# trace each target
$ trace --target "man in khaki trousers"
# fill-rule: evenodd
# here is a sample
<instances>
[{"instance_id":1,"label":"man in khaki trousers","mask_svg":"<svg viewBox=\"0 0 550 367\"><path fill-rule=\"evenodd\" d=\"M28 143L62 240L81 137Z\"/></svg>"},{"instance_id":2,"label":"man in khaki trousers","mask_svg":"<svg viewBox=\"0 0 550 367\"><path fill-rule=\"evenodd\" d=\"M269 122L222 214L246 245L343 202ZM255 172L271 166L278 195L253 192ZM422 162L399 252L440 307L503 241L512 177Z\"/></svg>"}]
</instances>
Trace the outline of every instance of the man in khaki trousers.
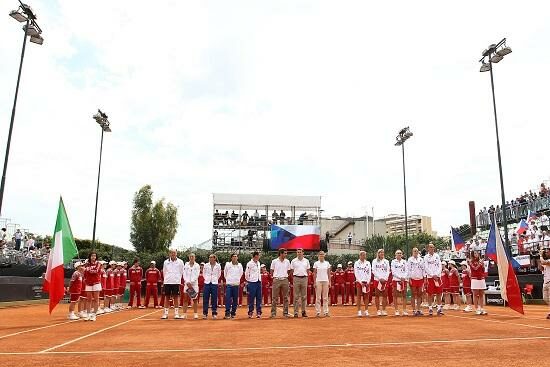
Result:
<instances>
[{"instance_id":1,"label":"man in khaki trousers","mask_svg":"<svg viewBox=\"0 0 550 367\"><path fill-rule=\"evenodd\" d=\"M303 249L297 249L297 257L291 261L291 266L293 279L294 303L294 317L297 318L301 307L301 317L307 317L306 306L308 272L310 265L309 260L304 257Z\"/></svg>"},{"instance_id":2,"label":"man in khaki trousers","mask_svg":"<svg viewBox=\"0 0 550 367\"><path fill-rule=\"evenodd\" d=\"M289 292L289 282L288 277L291 269L289 260L286 259L287 253L286 249L280 248L278 251L278 258L274 259L271 264L270 271L273 280L272 285L272 297L271 318L275 318L277 309L277 301L281 290L283 294L283 316L287 318L289 317L289 302L288 298Z\"/></svg>"}]
</instances>

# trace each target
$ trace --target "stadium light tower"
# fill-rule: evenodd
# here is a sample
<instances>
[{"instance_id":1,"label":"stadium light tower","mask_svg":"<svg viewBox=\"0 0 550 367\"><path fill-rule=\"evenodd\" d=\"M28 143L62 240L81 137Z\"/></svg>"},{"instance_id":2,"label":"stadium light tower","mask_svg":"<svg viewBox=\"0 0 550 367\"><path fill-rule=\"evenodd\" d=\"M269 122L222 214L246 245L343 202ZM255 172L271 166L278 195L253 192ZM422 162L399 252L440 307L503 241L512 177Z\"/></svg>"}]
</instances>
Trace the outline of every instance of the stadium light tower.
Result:
<instances>
[{"instance_id":1,"label":"stadium light tower","mask_svg":"<svg viewBox=\"0 0 550 367\"><path fill-rule=\"evenodd\" d=\"M401 129L396 137L396 141L395 146L402 146L402 156L403 178L404 199L405 219L405 239L406 255L407 259L409 255L408 230L408 219L407 206L406 183L405 158L405 151L404 149L405 143L409 138L413 136L413 134L408 127L404 127L406 128Z\"/></svg>"},{"instance_id":2,"label":"stadium light tower","mask_svg":"<svg viewBox=\"0 0 550 367\"><path fill-rule=\"evenodd\" d=\"M93 227L92 246L92 250L95 249L96 220L97 216L98 198L100 178L102 155L103 137L105 132L111 132L110 123L106 114L99 109L98 108L98 112L92 116L101 128L101 139L100 148L99 163L97 183L95 203L94 220Z\"/></svg>"},{"instance_id":3,"label":"stadium light tower","mask_svg":"<svg viewBox=\"0 0 550 367\"><path fill-rule=\"evenodd\" d=\"M0 186L0 214L1 216L5 184L8 161L15 115L18 93L20 82L22 68L26 46L27 36L29 36L31 42L41 45L44 40L41 35L42 31L36 22L36 16L32 9L27 5L19 1L20 5L18 9L11 11L9 15L20 23L26 23L23 27L24 33L24 37L20 59L20 62L11 116L4 160L3 171Z\"/></svg>"},{"instance_id":4,"label":"stadium light tower","mask_svg":"<svg viewBox=\"0 0 550 367\"><path fill-rule=\"evenodd\" d=\"M482 57L479 61L481 64L480 72L484 72L489 71L491 84L494 117L496 134L497 153L499 169L502 207L502 214L505 237L505 243L509 246L509 241L507 223L507 212L503 180L503 175L501 157L499 135L495 95L493 73L493 64L501 61L504 57L512 52L511 48L506 45L506 38L504 38L496 44L491 44L482 53Z\"/></svg>"}]
</instances>

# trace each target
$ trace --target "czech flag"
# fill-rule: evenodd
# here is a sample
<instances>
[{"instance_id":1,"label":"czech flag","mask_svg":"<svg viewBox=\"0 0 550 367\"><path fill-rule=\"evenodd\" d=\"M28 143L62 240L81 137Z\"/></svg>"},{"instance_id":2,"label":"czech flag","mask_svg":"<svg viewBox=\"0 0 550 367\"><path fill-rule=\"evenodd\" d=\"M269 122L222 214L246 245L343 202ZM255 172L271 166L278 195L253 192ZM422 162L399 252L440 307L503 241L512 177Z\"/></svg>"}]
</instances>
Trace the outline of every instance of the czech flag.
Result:
<instances>
[{"instance_id":1,"label":"czech flag","mask_svg":"<svg viewBox=\"0 0 550 367\"><path fill-rule=\"evenodd\" d=\"M497 263L500 283L501 285L501 295L504 300L508 302L509 307L519 313L524 314L522 297L517 278L514 272L513 262L517 262L511 256L510 252L503 243L500 233L499 231L496 235L496 247ZM494 231L492 227L490 231Z\"/></svg>"},{"instance_id":2,"label":"czech flag","mask_svg":"<svg viewBox=\"0 0 550 367\"><path fill-rule=\"evenodd\" d=\"M458 232L452 227L451 228L451 234L452 250L455 251L460 251L464 250L465 246L465 242L464 241Z\"/></svg>"},{"instance_id":3,"label":"czech flag","mask_svg":"<svg viewBox=\"0 0 550 367\"><path fill-rule=\"evenodd\" d=\"M320 249L320 226L316 225L271 225L271 249L276 250L280 248L291 249L318 250Z\"/></svg>"},{"instance_id":4,"label":"czech flag","mask_svg":"<svg viewBox=\"0 0 550 367\"><path fill-rule=\"evenodd\" d=\"M495 220L491 225L488 239L486 249L486 254L485 252L486 257L494 261L495 262L497 262L496 240L495 225Z\"/></svg>"},{"instance_id":5,"label":"czech flag","mask_svg":"<svg viewBox=\"0 0 550 367\"><path fill-rule=\"evenodd\" d=\"M528 229L529 227L527 222L523 219L521 219L518 227L516 231L517 233L517 234L521 235L525 233Z\"/></svg>"},{"instance_id":6,"label":"czech flag","mask_svg":"<svg viewBox=\"0 0 550 367\"><path fill-rule=\"evenodd\" d=\"M537 218L536 212L534 212L534 213L529 210L528 209L527 222L530 223L532 221L536 220Z\"/></svg>"}]
</instances>

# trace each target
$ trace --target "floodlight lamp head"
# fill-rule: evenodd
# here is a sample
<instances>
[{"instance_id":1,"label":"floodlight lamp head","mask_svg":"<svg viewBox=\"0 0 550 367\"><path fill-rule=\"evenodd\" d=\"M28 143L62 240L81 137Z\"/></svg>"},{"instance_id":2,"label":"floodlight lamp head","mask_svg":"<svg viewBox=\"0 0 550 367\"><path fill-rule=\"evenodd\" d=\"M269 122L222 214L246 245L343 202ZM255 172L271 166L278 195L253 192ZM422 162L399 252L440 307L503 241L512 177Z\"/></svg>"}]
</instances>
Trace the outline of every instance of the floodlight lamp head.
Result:
<instances>
[{"instance_id":1,"label":"floodlight lamp head","mask_svg":"<svg viewBox=\"0 0 550 367\"><path fill-rule=\"evenodd\" d=\"M19 22L25 22L28 20L27 16L18 9L19 10L15 10L11 11L9 15L13 18Z\"/></svg>"},{"instance_id":2,"label":"floodlight lamp head","mask_svg":"<svg viewBox=\"0 0 550 367\"><path fill-rule=\"evenodd\" d=\"M36 44L42 45L44 41L44 38L40 35L36 35L38 36L31 36L30 38L30 42L32 42Z\"/></svg>"},{"instance_id":3,"label":"floodlight lamp head","mask_svg":"<svg viewBox=\"0 0 550 367\"><path fill-rule=\"evenodd\" d=\"M27 35L33 37L39 36L41 32L40 31L34 24L31 24L27 26L25 25L23 26L23 30L25 30Z\"/></svg>"},{"instance_id":4,"label":"floodlight lamp head","mask_svg":"<svg viewBox=\"0 0 550 367\"><path fill-rule=\"evenodd\" d=\"M483 61L481 66L480 68L480 72L485 72L490 71L491 68L490 63L487 63Z\"/></svg>"},{"instance_id":5,"label":"floodlight lamp head","mask_svg":"<svg viewBox=\"0 0 550 367\"><path fill-rule=\"evenodd\" d=\"M505 46L503 47L497 51L496 50L496 54L502 57L512 52L511 48L507 46Z\"/></svg>"}]
</instances>

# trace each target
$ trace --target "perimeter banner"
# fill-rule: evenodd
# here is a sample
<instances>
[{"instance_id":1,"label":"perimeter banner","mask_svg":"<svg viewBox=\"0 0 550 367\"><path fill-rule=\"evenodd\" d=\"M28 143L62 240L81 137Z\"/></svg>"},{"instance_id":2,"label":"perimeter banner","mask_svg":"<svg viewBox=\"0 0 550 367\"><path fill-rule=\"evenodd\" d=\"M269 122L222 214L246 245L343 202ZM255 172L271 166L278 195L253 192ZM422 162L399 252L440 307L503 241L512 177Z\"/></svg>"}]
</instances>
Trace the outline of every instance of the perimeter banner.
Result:
<instances>
[{"instance_id":1,"label":"perimeter banner","mask_svg":"<svg viewBox=\"0 0 550 367\"><path fill-rule=\"evenodd\" d=\"M270 247L272 250L276 250L280 248L291 249L289 250L301 248L305 250L320 250L320 225L271 225L271 243Z\"/></svg>"}]
</instances>

